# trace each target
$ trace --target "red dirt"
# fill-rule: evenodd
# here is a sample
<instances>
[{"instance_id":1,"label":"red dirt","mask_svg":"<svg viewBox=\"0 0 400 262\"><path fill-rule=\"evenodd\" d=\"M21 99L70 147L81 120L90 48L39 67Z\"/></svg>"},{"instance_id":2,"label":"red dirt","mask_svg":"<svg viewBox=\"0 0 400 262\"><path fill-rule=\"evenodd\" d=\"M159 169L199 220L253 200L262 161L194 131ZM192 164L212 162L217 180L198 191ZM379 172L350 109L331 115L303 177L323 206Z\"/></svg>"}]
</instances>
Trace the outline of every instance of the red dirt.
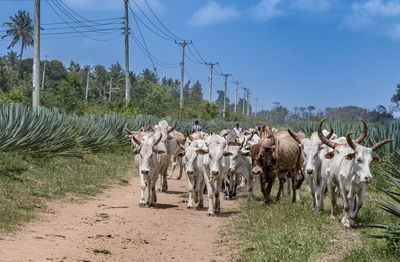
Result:
<instances>
[{"instance_id":1,"label":"red dirt","mask_svg":"<svg viewBox=\"0 0 400 262\"><path fill-rule=\"evenodd\" d=\"M44 214L41 221L29 224L17 233L1 236L0 241L0 261L150 261L229 261L229 254L226 247L218 243L218 230L234 212L238 201L227 201L221 200L221 215L214 217L206 217L207 209L199 210L188 210L181 196L187 192L186 179L178 180L169 180L169 193L158 193L158 202L156 208L142 208L138 206L140 191L138 177L133 177L128 186L114 186L92 200L82 204L56 202L48 205L53 212ZM108 250L111 254L94 253L93 249ZM208 205L207 196L203 204Z\"/></svg>"}]
</instances>

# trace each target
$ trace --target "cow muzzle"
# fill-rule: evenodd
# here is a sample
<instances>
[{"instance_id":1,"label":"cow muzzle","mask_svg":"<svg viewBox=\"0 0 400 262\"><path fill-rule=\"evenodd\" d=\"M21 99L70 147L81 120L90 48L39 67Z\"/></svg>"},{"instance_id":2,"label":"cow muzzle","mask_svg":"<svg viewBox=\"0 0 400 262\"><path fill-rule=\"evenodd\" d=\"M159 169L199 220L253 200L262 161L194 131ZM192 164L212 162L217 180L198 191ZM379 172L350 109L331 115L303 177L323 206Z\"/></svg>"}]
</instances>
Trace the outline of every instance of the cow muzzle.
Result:
<instances>
[{"instance_id":1,"label":"cow muzzle","mask_svg":"<svg viewBox=\"0 0 400 262\"><path fill-rule=\"evenodd\" d=\"M365 177L363 182L367 184L370 184L372 181L372 176L368 176L366 177Z\"/></svg>"},{"instance_id":2,"label":"cow muzzle","mask_svg":"<svg viewBox=\"0 0 400 262\"><path fill-rule=\"evenodd\" d=\"M147 169L141 169L141 174L146 175L150 174L149 173L149 170Z\"/></svg>"},{"instance_id":3,"label":"cow muzzle","mask_svg":"<svg viewBox=\"0 0 400 262\"><path fill-rule=\"evenodd\" d=\"M195 172L193 171L189 170L186 172L188 175L191 175Z\"/></svg>"},{"instance_id":4,"label":"cow muzzle","mask_svg":"<svg viewBox=\"0 0 400 262\"><path fill-rule=\"evenodd\" d=\"M312 175L313 173L313 169L307 169L306 171L308 175Z\"/></svg>"},{"instance_id":5,"label":"cow muzzle","mask_svg":"<svg viewBox=\"0 0 400 262\"><path fill-rule=\"evenodd\" d=\"M256 167L252 169L253 174L256 175L261 175L262 173L262 169L258 167Z\"/></svg>"},{"instance_id":6,"label":"cow muzzle","mask_svg":"<svg viewBox=\"0 0 400 262\"><path fill-rule=\"evenodd\" d=\"M214 170L212 171L211 172L212 176L218 176L219 175L219 171Z\"/></svg>"}]
</instances>

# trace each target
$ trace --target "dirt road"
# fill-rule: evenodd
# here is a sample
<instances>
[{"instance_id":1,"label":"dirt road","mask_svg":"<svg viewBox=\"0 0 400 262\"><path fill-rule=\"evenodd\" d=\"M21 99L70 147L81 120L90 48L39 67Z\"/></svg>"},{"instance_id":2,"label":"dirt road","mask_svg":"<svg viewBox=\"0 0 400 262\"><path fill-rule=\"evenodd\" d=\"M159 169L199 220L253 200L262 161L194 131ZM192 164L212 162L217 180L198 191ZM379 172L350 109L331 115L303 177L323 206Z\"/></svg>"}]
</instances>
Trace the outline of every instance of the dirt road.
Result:
<instances>
[{"instance_id":1,"label":"dirt road","mask_svg":"<svg viewBox=\"0 0 400 262\"><path fill-rule=\"evenodd\" d=\"M0 236L0 261L150 261L229 261L227 250L218 240L218 229L225 223L231 215L236 213L235 209L237 201L221 201L221 215L216 217L206 217L206 210L187 210L184 201L188 198L183 197L186 192L186 179L178 180L169 180L169 192L158 194L158 204L156 208L142 208L138 207L139 193L139 182L137 177L131 179L129 186L116 186L105 190L104 194L99 195L94 199L82 204L70 203L53 203L49 205L53 212L44 215L42 220L28 225L20 231L12 235ZM94 250L106 253L111 252L111 254L95 253ZM208 207L207 196L204 202Z\"/></svg>"}]
</instances>

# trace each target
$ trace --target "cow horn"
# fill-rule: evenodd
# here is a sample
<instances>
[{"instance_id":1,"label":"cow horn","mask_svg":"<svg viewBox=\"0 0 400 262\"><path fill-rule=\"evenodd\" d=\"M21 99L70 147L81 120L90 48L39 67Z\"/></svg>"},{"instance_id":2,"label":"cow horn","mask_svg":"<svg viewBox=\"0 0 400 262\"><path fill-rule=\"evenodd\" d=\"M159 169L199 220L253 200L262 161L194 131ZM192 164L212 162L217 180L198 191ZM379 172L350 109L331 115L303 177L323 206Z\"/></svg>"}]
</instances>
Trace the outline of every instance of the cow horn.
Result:
<instances>
[{"instance_id":1,"label":"cow horn","mask_svg":"<svg viewBox=\"0 0 400 262\"><path fill-rule=\"evenodd\" d=\"M188 137L190 141L194 141L195 140L190 134L188 130L187 132L187 137Z\"/></svg>"},{"instance_id":2,"label":"cow horn","mask_svg":"<svg viewBox=\"0 0 400 262\"><path fill-rule=\"evenodd\" d=\"M333 136L334 132L333 128L331 128L330 133L325 137L328 139L329 139Z\"/></svg>"},{"instance_id":3,"label":"cow horn","mask_svg":"<svg viewBox=\"0 0 400 262\"><path fill-rule=\"evenodd\" d=\"M159 137L154 144L155 147L161 140L162 136L160 133Z\"/></svg>"},{"instance_id":4,"label":"cow horn","mask_svg":"<svg viewBox=\"0 0 400 262\"><path fill-rule=\"evenodd\" d=\"M352 132L349 132L346 136L346 140L349 146L354 150L356 150L357 145L353 142L350 136L355 133L353 132L353 130Z\"/></svg>"},{"instance_id":5,"label":"cow horn","mask_svg":"<svg viewBox=\"0 0 400 262\"><path fill-rule=\"evenodd\" d=\"M288 131L291 137L295 140L300 144L301 144L301 141L295 133L293 133L289 128Z\"/></svg>"},{"instance_id":6,"label":"cow horn","mask_svg":"<svg viewBox=\"0 0 400 262\"><path fill-rule=\"evenodd\" d=\"M252 133L249 135L251 136L247 138L247 141L252 139L254 135L254 132L249 132Z\"/></svg>"},{"instance_id":7,"label":"cow horn","mask_svg":"<svg viewBox=\"0 0 400 262\"><path fill-rule=\"evenodd\" d=\"M126 127L125 128L126 132L132 135L134 133Z\"/></svg>"},{"instance_id":8,"label":"cow horn","mask_svg":"<svg viewBox=\"0 0 400 262\"><path fill-rule=\"evenodd\" d=\"M151 120L150 118L148 121L148 123L151 129L155 132L156 132L156 130L154 126L152 125Z\"/></svg>"},{"instance_id":9,"label":"cow horn","mask_svg":"<svg viewBox=\"0 0 400 262\"><path fill-rule=\"evenodd\" d=\"M141 142L137 139L136 138L133 134L132 136L131 136L133 140L136 144L140 146L141 144Z\"/></svg>"},{"instance_id":10,"label":"cow horn","mask_svg":"<svg viewBox=\"0 0 400 262\"><path fill-rule=\"evenodd\" d=\"M372 151L376 151L378 149L382 146L390 142L394 141L394 139L387 139L382 141L381 141L373 146L371 147Z\"/></svg>"},{"instance_id":11,"label":"cow horn","mask_svg":"<svg viewBox=\"0 0 400 262\"><path fill-rule=\"evenodd\" d=\"M175 121L174 125L168 129L168 133L172 132L176 127L177 123L177 121Z\"/></svg>"},{"instance_id":12,"label":"cow horn","mask_svg":"<svg viewBox=\"0 0 400 262\"><path fill-rule=\"evenodd\" d=\"M182 146L177 140L176 142L179 148L182 148L180 149L185 150L185 146Z\"/></svg>"},{"instance_id":13,"label":"cow horn","mask_svg":"<svg viewBox=\"0 0 400 262\"><path fill-rule=\"evenodd\" d=\"M360 144L365 138L367 134L368 129L367 127L367 123L362 119L359 120L363 123L363 131L360 135L354 142Z\"/></svg>"},{"instance_id":14,"label":"cow horn","mask_svg":"<svg viewBox=\"0 0 400 262\"><path fill-rule=\"evenodd\" d=\"M340 144L333 142L326 138L322 133L322 125L323 123L326 119L326 117L325 117L319 122L318 127L318 135L321 141L328 146L334 149L338 146L340 145Z\"/></svg>"}]
</instances>

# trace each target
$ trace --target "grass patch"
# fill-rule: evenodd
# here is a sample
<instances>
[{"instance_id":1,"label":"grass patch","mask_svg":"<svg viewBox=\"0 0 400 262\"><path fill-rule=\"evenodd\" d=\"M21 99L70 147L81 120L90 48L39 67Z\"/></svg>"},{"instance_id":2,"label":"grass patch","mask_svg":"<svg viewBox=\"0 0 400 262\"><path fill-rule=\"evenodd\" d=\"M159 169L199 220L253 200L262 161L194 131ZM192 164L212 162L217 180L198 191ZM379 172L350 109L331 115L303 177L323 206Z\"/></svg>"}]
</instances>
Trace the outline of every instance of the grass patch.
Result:
<instances>
[{"instance_id":1,"label":"grass patch","mask_svg":"<svg viewBox=\"0 0 400 262\"><path fill-rule=\"evenodd\" d=\"M301 200L295 204L291 204L291 197L286 196L278 203L266 205L261 202L246 203L247 192L240 194L240 214L233 218L232 222L223 232L223 238L230 244L233 261L323 261L328 257L336 261L398 261L400 254L399 250L388 248L385 240L372 239L367 237L378 230L365 226L372 222L399 223L398 219L381 210L374 201L374 199L387 199L387 196L371 188L367 187L364 206L360 212L360 217L356 222L357 227L349 231L341 228L339 215L336 222L331 220L329 215L331 206L329 198L325 197L325 210L320 213L314 213L311 208L312 202L308 184L304 183L300 192ZM340 197L338 214L341 214L341 200ZM256 194L261 197L258 183ZM277 187L275 184L273 192L275 197Z\"/></svg>"},{"instance_id":2,"label":"grass patch","mask_svg":"<svg viewBox=\"0 0 400 262\"><path fill-rule=\"evenodd\" d=\"M104 249L93 249L93 252L99 254L107 254L111 255L112 254L110 250Z\"/></svg>"},{"instance_id":3,"label":"grass patch","mask_svg":"<svg viewBox=\"0 0 400 262\"><path fill-rule=\"evenodd\" d=\"M9 232L26 222L30 221L35 218L37 211L46 210L46 202L68 196L72 199L78 199L90 197L100 192L104 189L104 185L108 183L112 180L123 184L127 184L129 178L129 174L134 170L132 166L134 162L128 148L124 148L104 153L88 154L81 157L63 157L59 156L52 158L40 158L14 153L0 153L0 232Z\"/></svg>"}]
</instances>

